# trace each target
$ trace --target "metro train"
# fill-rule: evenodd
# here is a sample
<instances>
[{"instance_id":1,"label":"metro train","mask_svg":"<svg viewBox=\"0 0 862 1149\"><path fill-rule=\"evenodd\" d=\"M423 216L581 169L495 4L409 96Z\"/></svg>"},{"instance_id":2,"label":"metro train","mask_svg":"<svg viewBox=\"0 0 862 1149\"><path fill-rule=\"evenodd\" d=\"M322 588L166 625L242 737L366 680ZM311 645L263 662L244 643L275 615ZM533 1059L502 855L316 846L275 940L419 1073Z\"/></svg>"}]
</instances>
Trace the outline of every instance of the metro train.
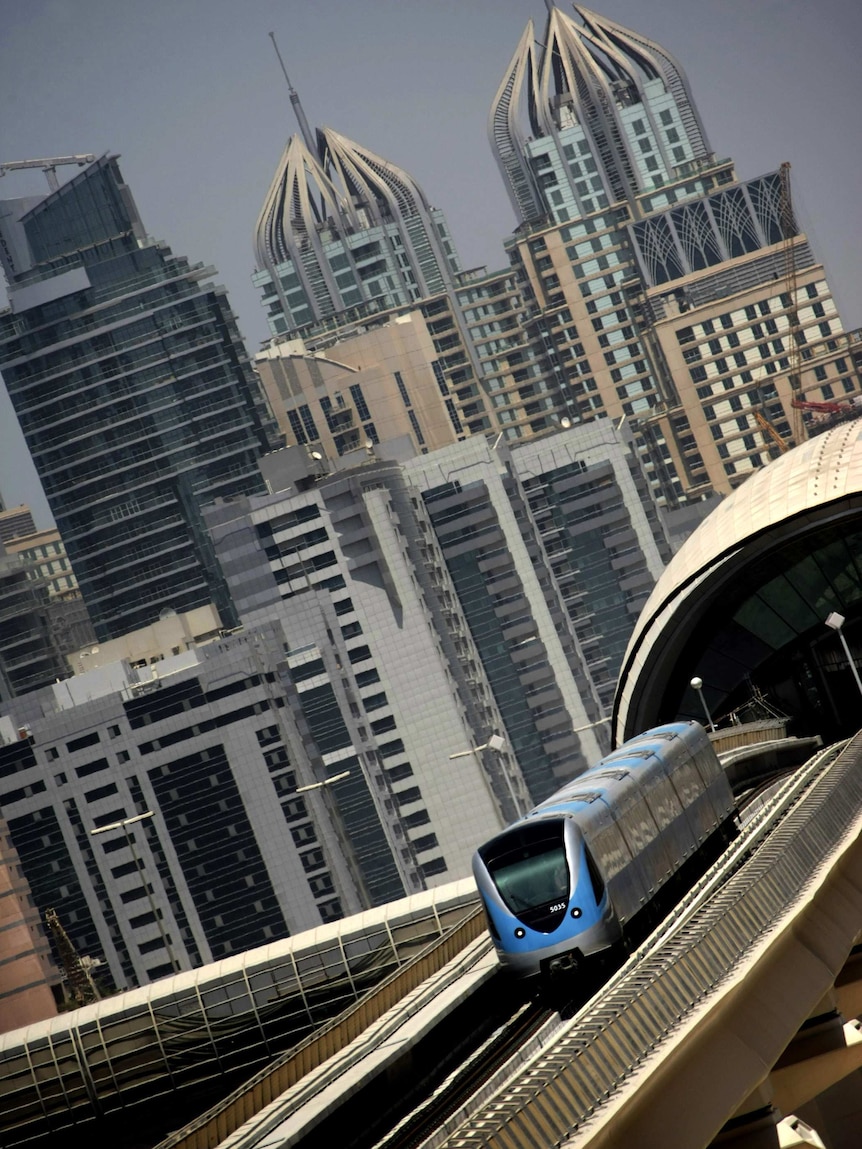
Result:
<instances>
[{"instance_id":1,"label":"metro train","mask_svg":"<svg viewBox=\"0 0 862 1149\"><path fill-rule=\"evenodd\" d=\"M642 922L685 867L685 874L703 871L722 844L736 833L736 808L730 785L703 727L695 722L679 722L650 729L625 743L482 846L473 855L473 870L500 963L519 978L540 977L543 983L602 965L630 939L633 923Z\"/></svg>"}]
</instances>

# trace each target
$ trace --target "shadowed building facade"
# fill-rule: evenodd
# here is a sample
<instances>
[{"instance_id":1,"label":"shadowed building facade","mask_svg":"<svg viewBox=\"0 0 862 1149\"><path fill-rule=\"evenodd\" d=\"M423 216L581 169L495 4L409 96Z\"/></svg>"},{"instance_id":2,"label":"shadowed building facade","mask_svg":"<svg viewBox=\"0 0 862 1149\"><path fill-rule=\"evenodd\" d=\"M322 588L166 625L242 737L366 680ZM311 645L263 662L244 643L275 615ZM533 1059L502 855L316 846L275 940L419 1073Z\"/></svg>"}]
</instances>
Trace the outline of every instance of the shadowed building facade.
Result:
<instances>
[{"instance_id":1,"label":"shadowed building facade","mask_svg":"<svg viewBox=\"0 0 862 1149\"><path fill-rule=\"evenodd\" d=\"M1 257L11 306L0 315L0 369L100 641L153 622L164 609L186 610L215 601L227 622L231 616L230 602L216 580L198 506L215 498L261 490L256 460L269 447L269 418L223 290L208 281L214 270L190 263L147 236L114 156L104 156L49 195L0 202Z\"/></svg>"}]
</instances>

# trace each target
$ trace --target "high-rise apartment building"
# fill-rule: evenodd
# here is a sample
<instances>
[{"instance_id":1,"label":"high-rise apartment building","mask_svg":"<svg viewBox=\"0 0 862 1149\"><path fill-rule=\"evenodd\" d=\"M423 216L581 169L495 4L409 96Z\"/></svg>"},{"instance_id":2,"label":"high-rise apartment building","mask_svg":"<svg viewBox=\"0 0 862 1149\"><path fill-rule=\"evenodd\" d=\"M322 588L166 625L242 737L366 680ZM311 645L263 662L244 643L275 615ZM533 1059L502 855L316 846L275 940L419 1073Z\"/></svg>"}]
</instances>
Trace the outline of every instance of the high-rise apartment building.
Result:
<instances>
[{"instance_id":1,"label":"high-rise apartment building","mask_svg":"<svg viewBox=\"0 0 862 1149\"><path fill-rule=\"evenodd\" d=\"M49 593L44 580L33 577L36 573L35 566L16 553L8 553L0 541L0 703L12 697L29 692L65 676L69 672L51 625Z\"/></svg>"},{"instance_id":2,"label":"high-rise apartment building","mask_svg":"<svg viewBox=\"0 0 862 1149\"><path fill-rule=\"evenodd\" d=\"M29 578L48 592L44 610L50 639L61 655L65 656L83 645L95 643L95 634L60 534L55 527L37 531L29 506L23 505L0 513L0 547L4 546L8 556L17 556ZM54 662L54 671L32 680L30 688L53 681L58 673L62 678L69 671L64 665Z\"/></svg>"},{"instance_id":3,"label":"high-rise apartment building","mask_svg":"<svg viewBox=\"0 0 862 1149\"><path fill-rule=\"evenodd\" d=\"M366 687L372 698L385 698L395 720L386 768L401 769L404 754L414 787L428 777L436 789L442 755L501 734L517 760L532 800L540 800L602 753L601 712L637 609L669 554L656 508L625 435L610 426L575 428L511 450L478 437L421 456L398 440L337 460L315 460L294 447L264 460L272 494L243 506L228 503L207 511L219 557L243 621L250 625L278 616L292 640L316 649L333 681L352 680L360 653L363 679L349 691L362 714ZM377 716L347 713L346 727L360 726L372 745ZM491 774L491 785L507 813L512 803L504 775ZM452 855L441 830L438 835L443 855ZM361 744L355 732L343 753Z\"/></svg>"},{"instance_id":4,"label":"high-rise apartment building","mask_svg":"<svg viewBox=\"0 0 862 1149\"><path fill-rule=\"evenodd\" d=\"M420 452L493 428L472 347L452 289L460 274L459 261L442 212L431 206L419 184L404 170L327 127L312 133L295 92L290 93L301 131L289 139L258 220L254 240L256 268L253 281L261 291L274 341L255 361L279 424L290 443L309 444L323 454L344 454L362 444L407 434ZM342 384L339 374L363 372Z\"/></svg>"},{"instance_id":5,"label":"high-rise apartment building","mask_svg":"<svg viewBox=\"0 0 862 1149\"><path fill-rule=\"evenodd\" d=\"M174 633L168 639L175 644L138 668L119 660L8 703L0 723L0 797L9 838L40 913L52 907L79 957L100 961L102 987L142 984L179 968L187 969L314 926L388 899L369 894L366 885L390 881L393 898L405 891L383 834L374 835L374 798L359 774L339 777L326 793L297 791L323 769L283 668L285 636L277 622L187 648ZM356 835L355 850L346 849L342 815ZM153 817L117 826L150 810ZM140 644L130 635L130 652Z\"/></svg>"},{"instance_id":6,"label":"high-rise apartment building","mask_svg":"<svg viewBox=\"0 0 862 1149\"><path fill-rule=\"evenodd\" d=\"M490 109L489 136L521 226L507 244L520 299L526 306L530 348L504 346L482 364L506 438L522 438L544 428L550 415L574 419L627 418L635 429L651 484L669 505L712 491L727 492L781 449L777 440L797 441L804 433L795 408L810 344L837 337L842 329L824 274L793 217L787 169L740 182L730 161L714 155L681 66L663 47L576 4L580 22L551 6L543 35L528 24ZM808 399L822 397L816 386Z\"/></svg>"},{"instance_id":7,"label":"high-rise apartment building","mask_svg":"<svg viewBox=\"0 0 862 1149\"><path fill-rule=\"evenodd\" d=\"M290 138L259 217L255 237L257 268L253 281L261 289L274 336L304 332L412 304L444 291L459 267L442 212L431 207L418 184L403 170L328 128L318 131L313 140L306 124L304 133Z\"/></svg>"},{"instance_id":8,"label":"high-rise apartment building","mask_svg":"<svg viewBox=\"0 0 862 1149\"><path fill-rule=\"evenodd\" d=\"M671 548L662 519L637 456L631 431L603 419L547 436L538 436L511 449L511 456L581 648L589 676L606 712L610 713L619 670L635 622L658 577L671 556Z\"/></svg>"},{"instance_id":9,"label":"high-rise apartment building","mask_svg":"<svg viewBox=\"0 0 862 1149\"><path fill-rule=\"evenodd\" d=\"M204 502L261 489L256 460L268 447L269 416L222 289L209 282L213 269L191 264L147 236L114 156L104 156L48 195L0 202L0 253L11 305L0 316L0 368L99 639L107 639L148 624L166 610L184 611L214 601L230 622L230 600L218 582L199 508Z\"/></svg>"}]
</instances>

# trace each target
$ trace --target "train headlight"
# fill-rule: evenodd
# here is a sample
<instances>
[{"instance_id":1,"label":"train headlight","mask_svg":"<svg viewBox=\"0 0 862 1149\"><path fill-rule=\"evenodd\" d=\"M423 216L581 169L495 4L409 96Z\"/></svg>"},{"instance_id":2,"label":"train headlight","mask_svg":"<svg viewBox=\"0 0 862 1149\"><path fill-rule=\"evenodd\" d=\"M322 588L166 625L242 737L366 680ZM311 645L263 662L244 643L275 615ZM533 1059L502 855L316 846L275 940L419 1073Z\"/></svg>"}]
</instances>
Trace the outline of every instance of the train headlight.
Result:
<instances>
[{"instance_id":1,"label":"train headlight","mask_svg":"<svg viewBox=\"0 0 862 1149\"><path fill-rule=\"evenodd\" d=\"M582 917L582 910L578 907L573 907L570 912L571 912L571 917L576 919Z\"/></svg>"},{"instance_id":2,"label":"train headlight","mask_svg":"<svg viewBox=\"0 0 862 1149\"><path fill-rule=\"evenodd\" d=\"M523 928L519 927L515 929L514 934L516 938L520 939L525 938L526 932Z\"/></svg>"}]
</instances>

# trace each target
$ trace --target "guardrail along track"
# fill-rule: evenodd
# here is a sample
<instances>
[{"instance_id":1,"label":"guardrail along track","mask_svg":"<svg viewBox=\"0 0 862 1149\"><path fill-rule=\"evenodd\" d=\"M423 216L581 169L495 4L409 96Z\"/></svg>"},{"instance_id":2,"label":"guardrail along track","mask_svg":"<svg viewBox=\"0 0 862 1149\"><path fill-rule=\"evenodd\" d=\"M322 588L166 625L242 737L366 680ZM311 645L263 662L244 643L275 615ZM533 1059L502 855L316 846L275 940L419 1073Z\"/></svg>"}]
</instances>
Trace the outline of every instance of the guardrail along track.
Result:
<instances>
[{"instance_id":1,"label":"guardrail along track","mask_svg":"<svg viewBox=\"0 0 862 1149\"><path fill-rule=\"evenodd\" d=\"M862 808L862 735L858 735L842 750L830 747L811 760L748 825L736 844L695 888L665 923L587 1007L561 1030L554 1044L536 1056L518 1077L444 1142L449 1149L510 1149L515 1145L545 1149L577 1131L633 1074L701 999L714 990L814 881L818 871L856 823Z\"/></svg>"},{"instance_id":2,"label":"guardrail along track","mask_svg":"<svg viewBox=\"0 0 862 1149\"><path fill-rule=\"evenodd\" d=\"M441 970L485 931L484 913L477 907L459 924L425 949L413 960L370 991L355 1005L253 1077L222 1102L161 1142L156 1149L209 1149L234 1132L284 1092L337 1054L433 974Z\"/></svg>"}]
</instances>

